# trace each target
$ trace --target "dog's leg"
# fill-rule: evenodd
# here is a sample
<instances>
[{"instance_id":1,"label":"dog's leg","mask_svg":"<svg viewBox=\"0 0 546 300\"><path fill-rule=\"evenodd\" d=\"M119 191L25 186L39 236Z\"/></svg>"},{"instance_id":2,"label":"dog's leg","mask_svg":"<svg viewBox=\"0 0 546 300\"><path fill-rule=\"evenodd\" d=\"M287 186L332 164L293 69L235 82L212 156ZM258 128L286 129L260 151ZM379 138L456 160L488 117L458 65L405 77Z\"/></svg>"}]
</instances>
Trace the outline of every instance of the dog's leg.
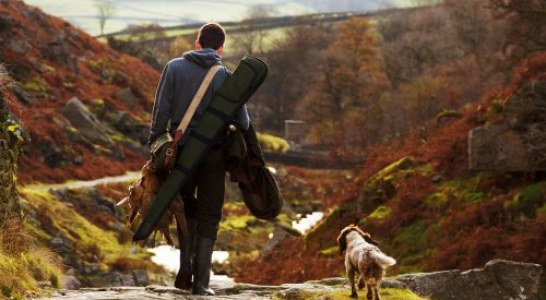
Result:
<instances>
[{"instance_id":1,"label":"dog's leg","mask_svg":"<svg viewBox=\"0 0 546 300\"><path fill-rule=\"evenodd\" d=\"M381 299L379 293L380 285L379 281L375 286L374 290L375 294L375 298L376 300L380 300Z\"/></svg>"},{"instance_id":2,"label":"dog's leg","mask_svg":"<svg viewBox=\"0 0 546 300\"><path fill-rule=\"evenodd\" d=\"M364 279L364 275L362 273L359 277L358 285L358 289L362 290L363 289L365 288L366 284Z\"/></svg>"},{"instance_id":3,"label":"dog's leg","mask_svg":"<svg viewBox=\"0 0 546 300\"><path fill-rule=\"evenodd\" d=\"M372 286L369 282L367 285L367 300L371 300L373 299Z\"/></svg>"},{"instance_id":4,"label":"dog's leg","mask_svg":"<svg viewBox=\"0 0 546 300\"><path fill-rule=\"evenodd\" d=\"M356 274L355 270L351 268L347 271L351 288L351 293L350 297L353 298L358 298L357 293L355 285L355 278Z\"/></svg>"}]
</instances>

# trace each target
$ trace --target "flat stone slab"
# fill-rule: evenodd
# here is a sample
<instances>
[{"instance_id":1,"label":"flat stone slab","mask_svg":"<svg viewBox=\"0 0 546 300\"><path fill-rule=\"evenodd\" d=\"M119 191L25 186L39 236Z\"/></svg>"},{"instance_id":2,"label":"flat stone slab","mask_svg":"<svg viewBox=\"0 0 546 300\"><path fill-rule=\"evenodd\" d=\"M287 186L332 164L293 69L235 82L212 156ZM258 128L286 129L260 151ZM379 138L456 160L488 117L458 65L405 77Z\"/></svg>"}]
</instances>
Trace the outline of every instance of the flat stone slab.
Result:
<instances>
[{"instance_id":1,"label":"flat stone slab","mask_svg":"<svg viewBox=\"0 0 546 300\"><path fill-rule=\"evenodd\" d=\"M54 292L49 298L40 298L41 300L50 299L79 300L151 300L155 299L160 300L173 300L186 299L190 300L211 299L211 297L195 296L188 291L178 289L173 287L159 286L149 286L147 287L122 287L100 288L88 288L77 290L62 290ZM249 290L237 291L225 290L216 290L217 294L213 299L230 300L238 300L255 299L259 300L266 299L272 299L271 295L262 296L257 292ZM229 294L230 291L234 294Z\"/></svg>"}]
</instances>

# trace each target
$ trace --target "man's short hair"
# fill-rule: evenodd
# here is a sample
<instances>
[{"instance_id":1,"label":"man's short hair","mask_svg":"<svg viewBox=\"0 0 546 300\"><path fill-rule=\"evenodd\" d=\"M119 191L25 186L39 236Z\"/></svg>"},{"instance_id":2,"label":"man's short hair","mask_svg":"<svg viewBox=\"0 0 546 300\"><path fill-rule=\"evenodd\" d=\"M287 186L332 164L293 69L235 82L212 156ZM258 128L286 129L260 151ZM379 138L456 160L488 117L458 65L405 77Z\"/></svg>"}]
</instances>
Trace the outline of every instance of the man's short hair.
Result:
<instances>
[{"instance_id":1,"label":"man's short hair","mask_svg":"<svg viewBox=\"0 0 546 300\"><path fill-rule=\"evenodd\" d=\"M224 29L220 24L216 23L207 23L202 26L199 30L198 37L198 41L202 48L211 48L217 50L223 46L225 41L226 33Z\"/></svg>"}]
</instances>

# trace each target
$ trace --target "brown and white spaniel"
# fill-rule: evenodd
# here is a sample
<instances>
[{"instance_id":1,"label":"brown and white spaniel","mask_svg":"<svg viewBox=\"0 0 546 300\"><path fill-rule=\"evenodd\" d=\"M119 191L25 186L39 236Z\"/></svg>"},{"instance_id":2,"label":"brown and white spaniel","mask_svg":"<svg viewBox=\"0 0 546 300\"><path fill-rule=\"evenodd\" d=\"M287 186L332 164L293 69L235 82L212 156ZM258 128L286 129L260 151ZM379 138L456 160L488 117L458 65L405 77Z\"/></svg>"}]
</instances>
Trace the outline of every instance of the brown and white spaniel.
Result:
<instances>
[{"instance_id":1,"label":"brown and white spaniel","mask_svg":"<svg viewBox=\"0 0 546 300\"><path fill-rule=\"evenodd\" d=\"M377 242L371 238L370 234L364 232L358 227L354 225L350 225L343 229L337 239L341 255L345 254L345 265L351 288L351 293L350 297L357 298L357 291L355 285L356 274L359 274L358 288L363 289L366 285L368 288L367 299L370 300L375 296L375 300L380 300L379 291L380 284L385 272L385 268L396 264L396 260L380 251Z\"/></svg>"}]
</instances>

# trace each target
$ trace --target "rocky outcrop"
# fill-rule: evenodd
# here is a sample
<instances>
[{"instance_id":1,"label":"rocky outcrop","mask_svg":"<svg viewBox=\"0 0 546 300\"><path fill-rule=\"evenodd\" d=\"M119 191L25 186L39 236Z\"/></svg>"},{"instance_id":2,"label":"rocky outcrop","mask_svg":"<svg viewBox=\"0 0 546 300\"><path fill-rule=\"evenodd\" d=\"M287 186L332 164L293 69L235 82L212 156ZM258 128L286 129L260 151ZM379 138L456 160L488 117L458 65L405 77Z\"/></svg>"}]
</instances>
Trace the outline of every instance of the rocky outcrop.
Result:
<instances>
[{"instance_id":1,"label":"rocky outcrop","mask_svg":"<svg viewBox=\"0 0 546 300\"><path fill-rule=\"evenodd\" d=\"M105 125L98 121L95 115L77 98L73 97L68 101L66 105L59 109L63 116L70 121L71 125L79 131L83 137L94 143L98 143L104 146L111 147L115 144L109 136L110 130Z\"/></svg>"},{"instance_id":2,"label":"rocky outcrop","mask_svg":"<svg viewBox=\"0 0 546 300\"><path fill-rule=\"evenodd\" d=\"M115 97L123 102L127 107L131 109L135 107L135 105L138 100L138 99L134 94L131 88L129 87L128 87L121 90L115 94Z\"/></svg>"},{"instance_id":3,"label":"rocky outcrop","mask_svg":"<svg viewBox=\"0 0 546 300\"><path fill-rule=\"evenodd\" d=\"M505 124L476 128L469 133L469 164L471 170L482 170L512 172L546 171L546 81L531 82L524 86L500 108L505 120Z\"/></svg>"},{"instance_id":4,"label":"rocky outcrop","mask_svg":"<svg viewBox=\"0 0 546 300\"><path fill-rule=\"evenodd\" d=\"M524 142L525 138L521 133L516 131L505 125L490 127L482 127L474 129L469 133L469 151L470 157L469 162L471 170L482 170L511 172L520 171L529 171L533 170L536 159L528 154L527 148Z\"/></svg>"},{"instance_id":5,"label":"rocky outcrop","mask_svg":"<svg viewBox=\"0 0 546 300\"><path fill-rule=\"evenodd\" d=\"M461 299L484 300L538 300L538 295L542 271L541 265L525 263L519 263L503 260L494 260L487 263L483 269L474 269L463 272L456 270L444 271L431 273L411 274L403 275L388 279L383 282L383 287L409 288L417 294L436 300L456 300Z\"/></svg>"}]
</instances>

